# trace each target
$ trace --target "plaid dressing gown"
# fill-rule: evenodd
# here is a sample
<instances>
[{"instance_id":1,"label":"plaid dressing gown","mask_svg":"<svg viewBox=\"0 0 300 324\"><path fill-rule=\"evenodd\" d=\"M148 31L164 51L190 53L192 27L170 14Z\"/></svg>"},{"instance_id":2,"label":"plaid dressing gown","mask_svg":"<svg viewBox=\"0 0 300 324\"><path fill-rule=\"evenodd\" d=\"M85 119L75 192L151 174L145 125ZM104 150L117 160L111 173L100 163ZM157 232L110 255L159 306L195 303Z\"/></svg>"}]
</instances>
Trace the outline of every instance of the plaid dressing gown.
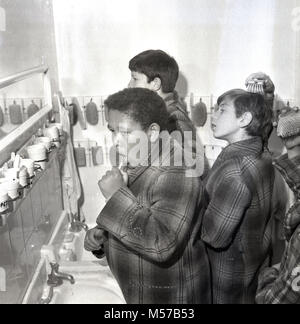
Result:
<instances>
[{"instance_id":1,"label":"plaid dressing gown","mask_svg":"<svg viewBox=\"0 0 300 324\"><path fill-rule=\"evenodd\" d=\"M243 141L230 145L223 150L212 169L205 186L205 193L208 205L203 219L202 238L207 244L210 263L212 271L213 299L214 304L229 304L254 303L259 270L268 263L271 245L272 228L271 224L272 202L272 195L274 179L274 171L270 154L263 151L262 141L258 136L249 140Z\"/></svg>"},{"instance_id":2,"label":"plaid dressing gown","mask_svg":"<svg viewBox=\"0 0 300 324\"><path fill-rule=\"evenodd\" d=\"M275 166L281 173L296 197L296 202L288 212L284 223L286 240L289 242L282 259L279 270L275 268L267 268L260 274L259 281L259 285L256 298L257 303L262 304L300 304L300 156L290 159L289 160L287 154L275 160Z\"/></svg>"},{"instance_id":3,"label":"plaid dressing gown","mask_svg":"<svg viewBox=\"0 0 300 324\"><path fill-rule=\"evenodd\" d=\"M185 173L186 167L163 167L160 160L159 166L154 166L161 155L157 149L151 156L153 164L147 168L143 166L128 170L129 180L128 187L120 189L108 202L100 214L97 221L98 226L106 231L107 240L104 244L104 249L109 265L121 288L127 303L132 304L192 304L211 303L211 296L209 264L204 244L199 238L199 234L202 217L196 210L198 205L199 191L201 196L202 185L199 178L186 178Z\"/></svg>"},{"instance_id":4,"label":"plaid dressing gown","mask_svg":"<svg viewBox=\"0 0 300 324\"><path fill-rule=\"evenodd\" d=\"M179 98L178 94L175 90L174 93L168 96L164 99L166 104L169 115L170 115L168 123L168 130L174 139L177 139L174 131L179 131L181 135L182 140L182 144L186 144L184 141L185 132L190 132L192 136L192 142L182 146L184 150L192 153L192 157L198 161L199 165L197 165L197 171L196 175L205 178L209 169L209 165L208 161L205 156L204 147L200 138L198 134L197 135L197 130L190 118L188 113L184 102ZM189 155L191 154L186 154L186 159Z\"/></svg>"}]
</instances>

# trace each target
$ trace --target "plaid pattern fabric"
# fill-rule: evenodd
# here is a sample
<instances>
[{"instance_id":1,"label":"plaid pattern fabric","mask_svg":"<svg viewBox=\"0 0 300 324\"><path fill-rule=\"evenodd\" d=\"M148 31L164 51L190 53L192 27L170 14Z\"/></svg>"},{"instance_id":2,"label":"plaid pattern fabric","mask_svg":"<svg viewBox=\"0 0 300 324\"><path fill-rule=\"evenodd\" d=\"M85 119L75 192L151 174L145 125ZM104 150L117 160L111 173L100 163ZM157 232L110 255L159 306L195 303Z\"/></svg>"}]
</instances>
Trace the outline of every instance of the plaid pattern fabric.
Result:
<instances>
[{"instance_id":1,"label":"plaid pattern fabric","mask_svg":"<svg viewBox=\"0 0 300 324\"><path fill-rule=\"evenodd\" d=\"M172 136L176 140L182 144L182 148L187 151L192 153L192 157L198 160L201 170L199 170L200 176L206 177L209 167L208 161L205 157L204 147L193 123L190 118L188 113L184 102L180 100L180 99L176 91L174 93L168 96L164 99L167 106L167 109L170 115L168 125L168 130ZM192 142L187 145L184 141L184 136L185 132L190 132L192 136L191 135ZM175 131L179 131L181 135L181 139L178 141ZM190 154L185 154L186 157L190 156Z\"/></svg>"},{"instance_id":2,"label":"plaid pattern fabric","mask_svg":"<svg viewBox=\"0 0 300 324\"><path fill-rule=\"evenodd\" d=\"M203 219L202 238L207 244L212 273L213 295L213 303L218 304L227 304L254 303L259 271L268 263L271 247L272 228L271 224L272 206L272 196L274 180L274 171L270 154L263 151L263 144L259 137L229 145L223 150L212 169L205 186L205 193L208 205Z\"/></svg>"},{"instance_id":3,"label":"plaid pattern fabric","mask_svg":"<svg viewBox=\"0 0 300 324\"><path fill-rule=\"evenodd\" d=\"M270 268L265 269L261 274L259 278L259 286L257 291L256 302L259 304L300 304L300 228L300 224L291 239L287 247L280 266L280 269Z\"/></svg>"},{"instance_id":4,"label":"plaid pattern fabric","mask_svg":"<svg viewBox=\"0 0 300 324\"><path fill-rule=\"evenodd\" d=\"M177 92L174 92L174 93L168 96L164 99L169 113L170 114L169 125L169 129L168 129L170 133L177 130L181 131L182 133L186 131L192 131L194 134L196 131L195 127L193 124L188 114L186 106L184 102L180 100L179 96L178 96Z\"/></svg>"},{"instance_id":5,"label":"plaid pattern fabric","mask_svg":"<svg viewBox=\"0 0 300 324\"><path fill-rule=\"evenodd\" d=\"M299 197L300 171L299 167L300 161L300 156L290 160L286 154L275 161L276 168L280 171L294 193L298 200L288 212L284 221L284 225L286 238L289 242L281 262L279 270L272 268L268 268L263 271L260 276L256 300L258 304L300 304L300 221L300 204Z\"/></svg>"},{"instance_id":6,"label":"plaid pattern fabric","mask_svg":"<svg viewBox=\"0 0 300 324\"><path fill-rule=\"evenodd\" d=\"M276 167L280 172L289 186L290 188L294 193L297 199L300 199L300 156L298 156L292 159L289 159L287 154L286 154L275 160L274 164Z\"/></svg>"},{"instance_id":7,"label":"plaid pattern fabric","mask_svg":"<svg viewBox=\"0 0 300 324\"><path fill-rule=\"evenodd\" d=\"M279 137L286 138L294 136L300 135L300 111L291 110L285 114L280 116L278 123L277 129L277 133Z\"/></svg>"},{"instance_id":8,"label":"plaid pattern fabric","mask_svg":"<svg viewBox=\"0 0 300 324\"><path fill-rule=\"evenodd\" d=\"M192 304L211 303L211 297L209 265L204 243L199 240L199 233L202 217L196 210L202 185L199 178L185 178L185 167L162 167L162 160L157 167L157 160L153 159L154 151L152 154L153 165L146 167L128 168L129 186L121 189L110 199L100 214L97 221L99 227L106 231L108 240L104 243L104 249L109 265L121 288L128 304ZM162 159L161 153L156 157Z\"/></svg>"}]
</instances>

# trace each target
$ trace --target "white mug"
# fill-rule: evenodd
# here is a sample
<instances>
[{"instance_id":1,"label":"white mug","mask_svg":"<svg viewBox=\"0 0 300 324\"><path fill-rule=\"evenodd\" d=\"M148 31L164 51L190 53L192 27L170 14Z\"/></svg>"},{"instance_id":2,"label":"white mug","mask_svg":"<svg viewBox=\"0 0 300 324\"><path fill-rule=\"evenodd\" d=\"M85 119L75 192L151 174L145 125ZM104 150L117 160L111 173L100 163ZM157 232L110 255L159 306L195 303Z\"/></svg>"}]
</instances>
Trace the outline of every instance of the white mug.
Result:
<instances>
[{"instance_id":1,"label":"white mug","mask_svg":"<svg viewBox=\"0 0 300 324\"><path fill-rule=\"evenodd\" d=\"M24 166L22 167L21 168L19 174L19 178L20 186L25 187L27 186L29 181L28 182L29 175L26 167Z\"/></svg>"},{"instance_id":2,"label":"white mug","mask_svg":"<svg viewBox=\"0 0 300 324\"><path fill-rule=\"evenodd\" d=\"M56 126L52 126L48 128L43 129L45 130L44 131L45 136L49 137L50 139L54 141L59 140L60 135L59 134L59 130Z\"/></svg>"},{"instance_id":3,"label":"white mug","mask_svg":"<svg viewBox=\"0 0 300 324\"><path fill-rule=\"evenodd\" d=\"M53 123L48 126L50 127L56 127L58 129L60 137L61 136L63 135L63 125L59 123Z\"/></svg>"},{"instance_id":4,"label":"white mug","mask_svg":"<svg viewBox=\"0 0 300 324\"><path fill-rule=\"evenodd\" d=\"M46 148L49 151L52 146L52 142L51 138L47 137L37 137L34 142L34 144L43 144Z\"/></svg>"},{"instance_id":5,"label":"white mug","mask_svg":"<svg viewBox=\"0 0 300 324\"><path fill-rule=\"evenodd\" d=\"M34 160L30 159L22 159L21 162L21 168L22 166L26 168L27 170L28 175L30 178L34 176Z\"/></svg>"},{"instance_id":6,"label":"white mug","mask_svg":"<svg viewBox=\"0 0 300 324\"><path fill-rule=\"evenodd\" d=\"M47 159L47 152L46 148L44 144L36 144L29 146L25 149L27 149L29 159L31 159L35 161L43 161Z\"/></svg>"},{"instance_id":7,"label":"white mug","mask_svg":"<svg viewBox=\"0 0 300 324\"><path fill-rule=\"evenodd\" d=\"M11 199L15 199L19 197L19 180L10 180L7 182L8 194Z\"/></svg>"},{"instance_id":8,"label":"white mug","mask_svg":"<svg viewBox=\"0 0 300 324\"><path fill-rule=\"evenodd\" d=\"M8 169L7 168L4 172L3 170L4 177L8 180L16 180L18 177L19 169L17 168L12 168Z\"/></svg>"}]
</instances>

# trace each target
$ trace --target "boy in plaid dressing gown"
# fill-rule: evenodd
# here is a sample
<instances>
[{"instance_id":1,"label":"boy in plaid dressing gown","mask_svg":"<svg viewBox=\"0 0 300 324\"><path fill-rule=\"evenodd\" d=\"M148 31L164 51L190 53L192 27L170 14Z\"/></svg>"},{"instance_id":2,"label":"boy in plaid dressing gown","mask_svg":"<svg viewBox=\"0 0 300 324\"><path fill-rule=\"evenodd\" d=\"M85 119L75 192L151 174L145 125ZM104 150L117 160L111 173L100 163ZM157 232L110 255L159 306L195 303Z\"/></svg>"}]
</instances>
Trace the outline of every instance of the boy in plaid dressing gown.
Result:
<instances>
[{"instance_id":1,"label":"boy in plaid dressing gown","mask_svg":"<svg viewBox=\"0 0 300 324\"><path fill-rule=\"evenodd\" d=\"M225 148L215 163L205 184L205 194L207 201L207 207L203 218L202 239L207 245L212 274L213 303L218 304L233 304L254 303L259 271L268 264L271 251L271 239L272 195L274 179L274 170L270 154L264 150L263 136L265 127L271 123L272 112L265 105L264 98L259 94L254 94L241 90L232 90L221 96L218 100L218 109L215 113L212 120L212 129L216 138L228 141L229 146Z\"/></svg>"},{"instance_id":2,"label":"boy in plaid dressing gown","mask_svg":"<svg viewBox=\"0 0 300 324\"><path fill-rule=\"evenodd\" d=\"M127 303L132 304L192 304L211 303L211 296L209 266L204 244L199 238L199 234L202 217L197 211L199 195L202 196L202 187L200 178L186 178L187 167L183 166L175 166L172 162L168 165L164 164L167 159L174 156L174 149L162 154L157 136L167 127L168 115L164 101L151 90L136 88L125 90L112 96L106 101L109 127L113 134L118 152L122 156L127 156L128 161L127 174L128 179L125 183L119 170L115 168L100 180L99 186L108 202L97 219L97 227L87 233L85 244L87 250L105 254L110 268L121 288ZM138 165L134 162L130 145L133 130L139 130L145 133L154 145L150 155L145 155L146 163ZM167 134L165 140L171 137ZM177 150L183 150L178 145Z\"/></svg>"}]
</instances>

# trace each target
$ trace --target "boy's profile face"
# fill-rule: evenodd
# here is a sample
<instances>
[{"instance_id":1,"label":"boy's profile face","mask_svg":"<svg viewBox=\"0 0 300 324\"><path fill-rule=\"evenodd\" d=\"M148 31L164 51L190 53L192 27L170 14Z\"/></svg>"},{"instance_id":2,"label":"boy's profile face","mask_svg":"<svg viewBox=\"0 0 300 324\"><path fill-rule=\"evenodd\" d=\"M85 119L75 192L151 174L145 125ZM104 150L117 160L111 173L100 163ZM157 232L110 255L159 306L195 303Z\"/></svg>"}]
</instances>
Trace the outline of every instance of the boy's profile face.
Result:
<instances>
[{"instance_id":1,"label":"boy's profile face","mask_svg":"<svg viewBox=\"0 0 300 324\"><path fill-rule=\"evenodd\" d=\"M128 85L128 88L145 88L154 91L153 87L151 82L148 82L148 78L145 74L138 72L132 71L131 73L131 77L130 81Z\"/></svg>"},{"instance_id":2,"label":"boy's profile face","mask_svg":"<svg viewBox=\"0 0 300 324\"><path fill-rule=\"evenodd\" d=\"M145 152L145 156L136 156L136 150L133 150L134 146L135 148L140 141L145 140L149 141L146 132L143 130L141 125L126 114L116 110L108 110L108 129L112 132L113 142L115 147L122 160L127 160L129 164L135 166L137 159L141 159L145 160L148 156L148 152L149 151ZM137 136L142 133L145 136ZM140 153L143 154L143 152Z\"/></svg>"},{"instance_id":3,"label":"boy's profile face","mask_svg":"<svg viewBox=\"0 0 300 324\"><path fill-rule=\"evenodd\" d=\"M239 122L240 119L236 117L236 113L233 101L227 98L225 98L216 109L212 118L212 130L215 138L228 141L230 143L232 143L239 140L238 136L241 130Z\"/></svg>"}]
</instances>

